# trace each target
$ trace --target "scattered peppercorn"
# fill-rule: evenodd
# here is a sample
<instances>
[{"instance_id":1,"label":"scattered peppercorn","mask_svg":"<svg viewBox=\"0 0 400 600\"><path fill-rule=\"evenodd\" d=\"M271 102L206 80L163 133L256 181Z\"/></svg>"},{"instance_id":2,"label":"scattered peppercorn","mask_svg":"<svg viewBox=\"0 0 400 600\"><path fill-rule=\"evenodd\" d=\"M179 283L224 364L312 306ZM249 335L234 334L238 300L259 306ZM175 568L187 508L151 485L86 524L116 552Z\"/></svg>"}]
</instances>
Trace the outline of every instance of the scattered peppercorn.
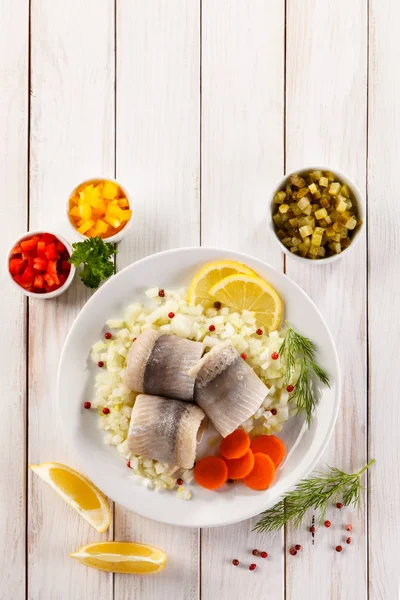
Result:
<instances>
[{"instance_id":1,"label":"scattered peppercorn","mask_svg":"<svg viewBox=\"0 0 400 600\"><path fill-rule=\"evenodd\" d=\"M350 538L349 536L346 540L347 545L348 544L351 544L352 540L351 536Z\"/></svg>"},{"instance_id":2,"label":"scattered peppercorn","mask_svg":"<svg viewBox=\"0 0 400 600\"><path fill-rule=\"evenodd\" d=\"M86 401L85 403L84 401L84 405L83 405L85 409L90 409L91 407L91 402Z\"/></svg>"},{"instance_id":3,"label":"scattered peppercorn","mask_svg":"<svg viewBox=\"0 0 400 600\"><path fill-rule=\"evenodd\" d=\"M259 329L256 330L256 334L260 336L263 335L263 330L259 328Z\"/></svg>"},{"instance_id":4,"label":"scattered peppercorn","mask_svg":"<svg viewBox=\"0 0 400 600\"><path fill-rule=\"evenodd\" d=\"M173 312L169 312L168 314L168 318L171 319L173 319L175 317L175 313Z\"/></svg>"},{"instance_id":5,"label":"scattered peppercorn","mask_svg":"<svg viewBox=\"0 0 400 600\"><path fill-rule=\"evenodd\" d=\"M132 341L133 342L135 342L137 339L135 336Z\"/></svg>"},{"instance_id":6,"label":"scattered peppercorn","mask_svg":"<svg viewBox=\"0 0 400 600\"><path fill-rule=\"evenodd\" d=\"M100 361L97 363L99 368L103 368L104 366L104 362L102 361Z\"/></svg>"},{"instance_id":7,"label":"scattered peppercorn","mask_svg":"<svg viewBox=\"0 0 400 600\"><path fill-rule=\"evenodd\" d=\"M219 301L215 301L217 302L214 302L214 308L217 310L219 310L221 307L222 306L220 302Z\"/></svg>"},{"instance_id":8,"label":"scattered peppercorn","mask_svg":"<svg viewBox=\"0 0 400 600\"><path fill-rule=\"evenodd\" d=\"M215 331L215 326L212 324L211 324L208 329L209 329L210 333L211 332Z\"/></svg>"},{"instance_id":9,"label":"scattered peppercorn","mask_svg":"<svg viewBox=\"0 0 400 600\"><path fill-rule=\"evenodd\" d=\"M313 533L315 533L315 527L313 526L310 527L310 532Z\"/></svg>"},{"instance_id":10,"label":"scattered peppercorn","mask_svg":"<svg viewBox=\"0 0 400 600\"><path fill-rule=\"evenodd\" d=\"M328 520L327 519L324 523L325 527L329 528L331 526L331 522Z\"/></svg>"},{"instance_id":11,"label":"scattered peppercorn","mask_svg":"<svg viewBox=\"0 0 400 600\"><path fill-rule=\"evenodd\" d=\"M112 338L112 334L110 332L106 332L104 335L104 338L108 340Z\"/></svg>"},{"instance_id":12,"label":"scattered peppercorn","mask_svg":"<svg viewBox=\"0 0 400 600\"><path fill-rule=\"evenodd\" d=\"M299 551L303 548L301 546L300 544L296 544L295 547L296 550Z\"/></svg>"},{"instance_id":13,"label":"scattered peppercorn","mask_svg":"<svg viewBox=\"0 0 400 600\"><path fill-rule=\"evenodd\" d=\"M266 559L268 557L268 553L264 551L263 550L260 554L260 556L264 559Z\"/></svg>"},{"instance_id":14,"label":"scattered peppercorn","mask_svg":"<svg viewBox=\"0 0 400 600\"><path fill-rule=\"evenodd\" d=\"M256 556L257 556L259 552L258 551L257 549L253 549L252 552L253 555Z\"/></svg>"},{"instance_id":15,"label":"scattered peppercorn","mask_svg":"<svg viewBox=\"0 0 400 600\"><path fill-rule=\"evenodd\" d=\"M179 486L183 485L184 482L182 478L178 478L176 482L178 486L179 484Z\"/></svg>"},{"instance_id":16,"label":"scattered peppercorn","mask_svg":"<svg viewBox=\"0 0 400 600\"><path fill-rule=\"evenodd\" d=\"M131 464L129 460L126 465L128 468L131 468Z\"/></svg>"},{"instance_id":17,"label":"scattered peppercorn","mask_svg":"<svg viewBox=\"0 0 400 600\"><path fill-rule=\"evenodd\" d=\"M164 289L160 289L158 293L158 296L161 297L165 297L165 293Z\"/></svg>"},{"instance_id":18,"label":"scattered peppercorn","mask_svg":"<svg viewBox=\"0 0 400 600\"><path fill-rule=\"evenodd\" d=\"M235 559L234 560L233 558L232 563L234 566L238 566L239 564L239 560Z\"/></svg>"},{"instance_id":19,"label":"scattered peppercorn","mask_svg":"<svg viewBox=\"0 0 400 600\"><path fill-rule=\"evenodd\" d=\"M273 352L271 355L271 357L273 360L277 360L279 358L279 354L277 352Z\"/></svg>"},{"instance_id":20,"label":"scattered peppercorn","mask_svg":"<svg viewBox=\"0 0 400 600\"><path fill-rule=\"evenodd\" d=\"M289 551L289 553L293 556L295 556L297 554L297 550L293 547L291 547Z\"/></svg>"},{"instance_id":21,"label":"scattered peppercorn","mask_svg":"<svg viewBox=\"0 0 400 600\"><path fill-rule=\"evenodd\" d=\"M341 545L337 545L339 546L335 546L337 547L335 548L337 552L341 552L343 549Z\"/></svg>"},{"instance_id":22,"label":"scattered peppercorn","mask_svg":"<svg viewBox=\"0 0 400 600\"><path fill-rule=\"evenodd\" d=\"M110 409L106 407L104 409L103 407L102 413L106 415L110 413Z\"/></svg>"},{"instance_id":23,"label":"scattered peppercorn","mask_svg":"<svg viewBox=\"0 0 400 600\"><path fill-rule=\"evenodd\" d=\"M340 509L343 507L343 504L339 502L336 504L336 506L339 510Z\"/></svg>"},{"instance_id":24,"label":"scattered peppercorn","mask_svg":"<svg viewBox=\"0 0 400 600\"><path fill-rule=\"evenodd\" d=\"M246 360L247 359L247 355L244 353L242 353L241 356L243 360Z\"/></svg>"},{"instance_id":25,"label":"scattered peppercorn","mask_svg":"<svg viewBox=\"0 0 400 600\"><path fill-rule=\"evenodd\" d=\"M276 408L272 408L270 412L271 412L272 415L276 415L277 414L277 410Z\"/></svg>"},{"instance_id":26,"label":"scattered peppercorn","mask_svg":"<svg viewBox=\"0 0 400 600\"><path fill-rule=\"evenodd\" d=\"M289 393L293 392L294 386L290 384L287 386L287 390Z\"/></svg>"},{"instance_id":27,"label":"scattered peppercorn","mask_svg":"<svg viewBox=\"0 0 400 600\"><path fill-rule=\"evenodd\" d=\"M250 570L252 571L256 569L256 564L252 563L251 565L250 563L249 570Z\"/></svg>"},{"instance_id":28,"label":"scattered peppercorn","mask_svg":"<svg viewBox=\"0 0 400 600\"><path fill-rule=\"evenodd\" d=\"M350 532L351 530L352 532L352 526L353 525L350 524L346 525L346 530Z\"/></svg>"}]
</instances>

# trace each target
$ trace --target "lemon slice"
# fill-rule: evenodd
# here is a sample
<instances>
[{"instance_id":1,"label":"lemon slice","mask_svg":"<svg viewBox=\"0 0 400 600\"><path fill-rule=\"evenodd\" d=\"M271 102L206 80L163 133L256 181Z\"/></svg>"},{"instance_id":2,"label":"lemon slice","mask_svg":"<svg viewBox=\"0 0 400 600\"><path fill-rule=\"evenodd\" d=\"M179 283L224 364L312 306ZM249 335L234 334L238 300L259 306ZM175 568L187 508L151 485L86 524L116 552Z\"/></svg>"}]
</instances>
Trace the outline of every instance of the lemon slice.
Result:
<instances>
[{"instance_id":1,"label":"lemon slice","mask_svg":"<svg viewBox=\"0 0 400 600\"><path fill-rule=\"evenodd\" d=\"M97 488L85 477L73 469L60 463L54 463L50 462L37 465L30 465L30 468L55 490L61 497L99 532L103 532L110 526L110 508L103 493Z\"/></svg>"},{"instance_id":2,"label":"lemon slice","mask_svg":"<svg viewBox=\"0 0 400 600\"><path fill-rule=\"evenodd\" d=\"M226 260L212 262L206 265L195 275L190 284L188 294L188 299L189 303L194 305L201 304L206 308L211 307L214 303L216 299L209 295L210 288L227 276L237 273L244 273L250 275L255 275L254 271L242 264L234 261Z\"/></svg>"},{"instance_id":3,"label":"lemon slice","mask_svg":"<svg viewBox=\"0 0 400 600\"><path fill-rule=\"evenodd\" d=\"M137 574L144 574L157 573L163 569L165 565L167 556L163 550L155 547L138 543L113 541L115 542L106 542L94 543L84 546L74 553L70 554L71 557L76 559L83 565L104 571L120 573Z\"/></svg>"},{"instance_id":4,"label":"lemon slice","mask_svg":"<svg viewBox=\"0 0 400 600\"><path fill-rule=\"evenodd\" d=\"M282 311L282 303L280 298L276 291L266 282L255 275L238 273L226 277L214 285L209 291L211 296L222 303L239 311L246 310L253 311L258 322L263 325L268 332L275 331L278 327L280 322Z\"/></svg>"}]
</instances>

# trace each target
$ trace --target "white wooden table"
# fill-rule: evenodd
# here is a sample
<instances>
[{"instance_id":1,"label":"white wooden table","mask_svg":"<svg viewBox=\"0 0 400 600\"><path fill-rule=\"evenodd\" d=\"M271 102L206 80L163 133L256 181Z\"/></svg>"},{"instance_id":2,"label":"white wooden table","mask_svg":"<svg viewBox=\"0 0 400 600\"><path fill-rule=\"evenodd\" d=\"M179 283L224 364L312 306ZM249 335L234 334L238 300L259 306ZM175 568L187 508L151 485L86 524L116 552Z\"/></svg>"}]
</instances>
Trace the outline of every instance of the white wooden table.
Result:
<instances>
[{"instance_id":1,"label":"white wooden table","mask_svg":"<svg viewBox=\"0 0 400 600\"><path fill-rule=\"evenodd\" d=\"M334 513L335 526L317 536L313 547L306 529L295 533L290 527L275 536L250 533L255 519L228 527L201 530L179 529L142 519L115 505L112 530L98 535L46 486L26 470L29 463L54 460L80 467L61 432L55 397L57 361L70 325L89 295L78 279L68 293L55 301L28 301L12 290L2 269L0 304L2 322L0 360L2 411L0 422L0 598L7 600L120 600L124 599L165 600L305 599L310 600L396 600L399 594L400 414L397 387L399 383L399 252L400 70L399 0L167 0L0 0L0 179L1 253L3 258L13 239L28 229L49 228L70 236L64 212L67 195L76 183L93 175L114 176L128 188L137 206L132 234L119 245L118 269L146 255L171 247L203 244L241 250L267 260L300 284L319 306L337 342L344 376L344 395L338 423L322 462L356 470L373 456L378 463L369 476L359 515L347 510L339 514L344 524L350 517L354 527L353 544L338 555L332 548L344 538L338 515ZM271 240L265 224L269 188L287 171L309 164L323 164L343 171L356 181L369 202L367 234L353 253L330 266L303 266L283 257ZM169 554L169 566L158 576L143 578L109 575L84 568L66 556L84 543L101 539L141 540L164 548ZM265 549L271 557L254 573L230 566L233 556L251 563L249 549ZM287 550L293 542L304 546L301 556L290 557Z\"/></svg>"}]
</instances>

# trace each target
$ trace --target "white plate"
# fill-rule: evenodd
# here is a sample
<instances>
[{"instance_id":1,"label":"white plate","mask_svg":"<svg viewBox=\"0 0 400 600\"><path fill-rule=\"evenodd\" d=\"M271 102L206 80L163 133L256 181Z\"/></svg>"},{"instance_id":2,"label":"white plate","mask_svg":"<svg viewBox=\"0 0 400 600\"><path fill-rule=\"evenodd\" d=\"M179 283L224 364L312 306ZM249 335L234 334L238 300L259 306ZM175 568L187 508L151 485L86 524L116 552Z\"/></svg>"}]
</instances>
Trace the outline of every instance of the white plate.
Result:
<instances>
[{"instance_id":1,"label":"white plate","mask_svg":"<svg viewBox=\"0 0 400 600\"><path fill-rule=\"evenodd\" d=\"M244 254L219 249L199 248L177 249L153 255L126 267L102 286L85 305L75 321L67 338L61 357L58 381L58 400L62 425L71 441L88 476L110 498L130 510L148 518L175 525L197 527L219 526L240 521L255 515L275 504L283 493L289 490L301 479L307 476L321 456L333 431L340 402L340 374L338 358L332 337L322 316L308 296L286 276L262 261ZM103 432L98 429L98 417L96 411L88 411L83 408L84 401L92 399L94 392L93 386L96 369L90 358L91 345L104 335L106 320L122 316L125 305L136 301L145 302L144 291L150 287L173 289L188 285L193 274L206 263L217 259L230 259L244 263L273 285L283 299L286 318L297 330L316 342L318 361L329 373L332 388L322 387L320 400L310 429L306 428L303 417L292 417L285 426L281 436L288 450L287 458L279 470L272 486L264 492L254 492L240 484L217 491L209 491L196 485L192 486L193 498L189 501L177 499L174 492L154 492L138 485L128 478L129 472L124 461L115 448L103 443Z\"/></svg>"}]
</instances>

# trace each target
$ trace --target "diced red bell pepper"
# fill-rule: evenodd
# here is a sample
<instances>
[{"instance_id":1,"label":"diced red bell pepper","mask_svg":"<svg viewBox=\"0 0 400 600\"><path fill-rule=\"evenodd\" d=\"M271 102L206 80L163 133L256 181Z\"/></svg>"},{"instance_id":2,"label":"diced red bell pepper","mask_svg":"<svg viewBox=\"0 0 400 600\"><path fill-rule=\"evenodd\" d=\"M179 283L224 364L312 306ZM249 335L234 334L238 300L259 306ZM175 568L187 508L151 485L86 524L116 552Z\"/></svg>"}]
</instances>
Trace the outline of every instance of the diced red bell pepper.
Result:
<instances>
[{"instance_id":1,"label":"diced red bell pepper","mask_svg":"<svg viewBox=\"0 0 400 600\"><path fill-rule=\"evenodd\" d=\"M47 264L47 273L51 274L52 275L57 273L57 261L55 260L49 260Z\"/></svg>"},{"instance_id":2,"label":"diced red bell pepper","mask_svg":"<svg viewBox=\"0 0 400 600\"><path fill-rule=\"evenodd\" d=\"M51 286L48 285L47 282L44 282L44 288L45 292L49 292L53 291Z\"/></svg>"},{"instance_id":3,"label":"diced red bell pepper","mask_svg":"<svg viewBox=\"0 0 400 600\"><path fill-rule=\"evenodd\" d=\"M43 289L44 280L42 276L41 275L37 275L34 280L34 284L33 284L35 288L39 289Z\"/></svg>"},{"instance_id":4,"label":"diced red bell pepper","mask_svg":"<svg viewBox=\"0 0 400 600\"><path fill-rule=\"evenodd\" d=\"M57 239L55 243L57 251L61 254L67 251L65 245L60 241L58 240Z\"/></svg>"},{"instance_id":5,"label":"diced red bell pepper","mask_svg":"<svg viewBox=\"0 0 400 600\"><path fill-rule=\"evenodd\" d=\"M26 262L22 259L14 258L16 259L11 259L9 263L9 270L12 275L16 275L21 273L26 265Z\"/></svg>"},{"instance_id":6,"label":"diced red bell pepper","mask_svg":"<svg viewBox=\"0 0 400 600\"><path fill-rule=\"evenodd\" d=\"M48 285L48 286L52 287L55 283L53 278L50 274L46 273L43 278L44 278L44 280Z\"/></svg>"},{"instance_id":7,"label":"diced red bell pepper","mask_svg":"<svg viewBox=\"0 0 400 600\"><path fill-rule=\"evenodd\" d=\"M33 268L31 266L27 266L23 272L21 276L21 280L23 284L28 284L26 285L31 286L33 283L35 275Z\"/></svg>"},{"instance_id":8,"label":"diced red bell pepper","mask_svg":"<svg viewBox=\"0 0 400 600\"><path fill-rule=\"evenodd\" d=\"M47 245L45 251L45 255L49 260L54 259L58 259L59 257L59 255L56 248L56 245L53 243Z\"/></svg>"},{"instance_id":9,"label":"diced red bell pepper","mask_svg":"<svg viewBox=\"0 0 400 600\"><path fill-rule=\"evenodd\" d=\"M54 235L53 234L45 233L40 237L42 237L42 241L44 241L46 245L51 244L56 239Z\"/></svg>"},{"instance_id":10,"label":"diced red bell pepper","mask_svg":"<svg viewBox=\"0 0 400 600\"><path fill-rule=\"evenodd\" d=\"M54 285L58 287L60 285L59 278L57 274L58 273L55 273L51 275L53 279L54 283Z\"/></svg>"},{"instance_id":11,"label":"diced red bell pepper","mask_svg":"<svg viewBox=\"0 0 400 600\"><path fill-rule=\"evenodd\" d=\"M37 248L37 244L40 239L38 236L35 236L30 239L22 241L21 244L20 243L23 252L28 252L36 249Z\"/></svg>"},{"instance_id":12,"label":"diced red bell pepper","mask_svg":"<svg viewBox=\"0 0 400 600\"><path fill-rule=\"evenodd\" d=\"M34 266L34 263L35 259L31 254L28 259L28 265L32 267Z\"/></svg>"},{"instance_id":13,"label":"diced red bell pepper","mask_svg":"<svg viewBox=\"0 0 400 600\"><path fill-rule=\"evenodd\" d=\"M45 255L46 243L42 240L38 242L37 247L37 255L39 256L43 256Z\"/></svg>"},{"instance_id":14,"label":"diced red bell pepper","mask_svg":"<svg viewBox=\"0 0 400 600\"><path fill-rule=\"evenodd\" d=\"M67 274L69 273L71 268L71 264L66 260L63 260L61 263L61 268L62 272Z\"/></svg>"},{"instance_id":15,"label":"diced red bell pepper","mask_svg":"<svg viewBox=\"0 0 400 600\"><path fill-rule=\"evenodd\" d=\"M22 252L22 250L21 245L17 245L12 249L11 253L12 255L21 254Z\"/></svg>"},{"instance_id":16,"label":"diced red bell pepper","mask_svg":"<svg viewBox=\"0 0 400 600\"><path fill-rule=\"evenodd\" d=\"M34 260L34 266L33 264L34 269L44 271L46 271L48 263L47 259L42 257L36 257Z\"/></svg>"},{"instance_id":17,"label":"diced red bell pepper","mask_svg":"<svg viewBox=\"0 0 400 600\"><path fill-rule=\"evenodd\" d=\"M62 274L61 273L58 277L59 280L59 284L60 286L64 284L66 280L66 276Z\"/></svg>"}]
</instances>

